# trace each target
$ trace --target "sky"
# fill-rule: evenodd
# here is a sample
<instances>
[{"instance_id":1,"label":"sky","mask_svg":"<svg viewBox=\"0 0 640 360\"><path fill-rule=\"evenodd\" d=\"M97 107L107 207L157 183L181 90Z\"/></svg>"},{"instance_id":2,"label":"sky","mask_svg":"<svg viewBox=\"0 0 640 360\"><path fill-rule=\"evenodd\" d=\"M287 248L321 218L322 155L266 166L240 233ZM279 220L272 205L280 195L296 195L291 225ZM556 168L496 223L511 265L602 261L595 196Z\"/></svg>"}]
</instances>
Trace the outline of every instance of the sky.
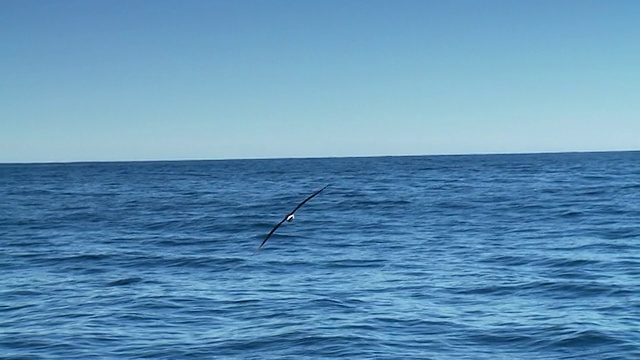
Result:
<instances>
[{"instance_id":1,"label":"sky","mask_svg":"<svg viewBox=\"0 0 640 360\"><path fill-rule=\"evenodd\" d=\"M640 0L546 0L524 1L502 0L205 0L90 0L0 0L0 163L356 156L640 150Z\"/></svg>"}]
</instances>

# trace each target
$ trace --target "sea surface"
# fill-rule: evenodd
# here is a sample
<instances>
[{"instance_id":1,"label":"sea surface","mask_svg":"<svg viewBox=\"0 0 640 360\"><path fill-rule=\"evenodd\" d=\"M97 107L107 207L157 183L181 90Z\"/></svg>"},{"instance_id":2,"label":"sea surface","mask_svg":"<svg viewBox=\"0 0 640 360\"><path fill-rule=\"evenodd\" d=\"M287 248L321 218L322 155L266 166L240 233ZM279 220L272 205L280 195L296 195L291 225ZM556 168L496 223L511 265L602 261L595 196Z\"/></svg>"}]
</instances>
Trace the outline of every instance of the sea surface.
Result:
<instances>
[{"instance_id":1,"label":"sea surface","mask_svg":"<svg viewBox=\"0 0 640 360\"><path fill-rule=\"evenodd\" d=\"M592 153L150 162L43 164L0 164L0 359L324 359L640 359L640 152ZM293 222L283 224L257 254L256 248L272 228L303 199L329 183L329 187L299 209Z\"/></svg>"}]
</instances>

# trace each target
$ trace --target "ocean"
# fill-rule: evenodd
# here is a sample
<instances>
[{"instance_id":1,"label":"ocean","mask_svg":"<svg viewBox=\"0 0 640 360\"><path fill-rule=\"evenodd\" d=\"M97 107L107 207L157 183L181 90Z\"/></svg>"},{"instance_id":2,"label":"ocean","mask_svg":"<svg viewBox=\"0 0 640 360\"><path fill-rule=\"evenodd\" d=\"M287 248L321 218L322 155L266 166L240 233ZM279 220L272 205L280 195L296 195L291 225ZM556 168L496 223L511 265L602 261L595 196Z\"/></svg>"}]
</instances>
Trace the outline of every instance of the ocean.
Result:
<instances>
[{"instance_id":1,"label":"ocean","mask_svg":"<svg viewBox=\"0 0 640 360\"><path fill-rule=\"evenodd\" d=\"M640 152L338 158L0 165L0 359L308 359L640 359ZM330 186L297 210L294 222L282 224L259 252L255 250L268 232L303 199L326 185Z\"/></svg>"}]
</instances>

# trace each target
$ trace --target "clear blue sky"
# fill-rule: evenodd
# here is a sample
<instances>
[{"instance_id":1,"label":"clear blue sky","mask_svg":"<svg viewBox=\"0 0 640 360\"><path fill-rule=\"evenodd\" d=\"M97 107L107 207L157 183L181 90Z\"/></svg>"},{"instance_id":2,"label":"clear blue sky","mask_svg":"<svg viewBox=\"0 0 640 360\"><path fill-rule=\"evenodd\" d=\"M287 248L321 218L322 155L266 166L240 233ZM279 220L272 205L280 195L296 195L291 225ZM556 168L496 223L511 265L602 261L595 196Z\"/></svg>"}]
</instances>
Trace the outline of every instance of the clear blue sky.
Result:
<instances>
[{"instance_id":1,"label":"clear blue sky","mask_svg":"<svg viewBox=\"0 0 640 360\"><path fill-rule=\"evenodd\" d=\"M0 162L21 162L238 158L611 150L640 149L640 1L540 0L532 1L456 0L388 1L362 0L275 0L137 1L69 0L56 1L0 0Z\"/></svg>"}]
</instances>

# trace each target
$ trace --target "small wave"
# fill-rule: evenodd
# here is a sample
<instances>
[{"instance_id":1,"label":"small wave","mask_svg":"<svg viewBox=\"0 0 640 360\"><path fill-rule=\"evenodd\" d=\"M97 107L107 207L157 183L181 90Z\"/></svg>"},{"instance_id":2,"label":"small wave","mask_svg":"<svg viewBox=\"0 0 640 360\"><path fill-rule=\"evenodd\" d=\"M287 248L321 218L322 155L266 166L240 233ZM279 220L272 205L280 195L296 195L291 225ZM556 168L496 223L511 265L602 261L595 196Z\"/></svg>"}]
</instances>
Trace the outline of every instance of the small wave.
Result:
<instances>
[{"instance_id":1,"label":"small wave","mask_svg":"<svg viewBox=\"0 0 640 360\"><path fill-rule=\"evenodd\" d=\"M596 265L600 262L598 260L590 259L574 259L560 258L558 259L549 259L539 260L535 262L535 265L547 268L571 269L578 268L583 268L589 266Z\"/></svg>"},{"instance_id":2,"label":"small wave","mask_svg":"<svg viewBox=\"0 0 640 360\"><path fill-rule=\"evenodd\" d=\"M407 207L413 203L408 200L377 200L367 199L365 200L346 200L340 201L337 205L338 208L356 209L360 210L364 208L379 208L383 209L402 208Z\"/></svg>"},{"instance_id":3,"label":"small wave","mask_svg":"<svg viewBox=\"0 0 640 360\"><path fill-rule=\"evenodd\" d=\"M25 289L18 289L14 290L11 290L0 293L0 295L5 296L28 296L26 297L33 296L42 295L43 293L44 292Z\"/></svg>"},{"instance_id":4,"label":"small wave","mask_svg":"<svg viewBox=\"0 0 640 360\"><path fill-rule=\"evenodd\" d=\"M577 218L585 215L586 214L582 211L574 210L567 210L563 212L558 215L562 218Z\"/></svg>"},{"instance_id":5,"label":"small wave","mask_svg":"<svg viewBox=\"0 0 640 360\"><path fill-rule=\"evenodd\" d=\"M480 259L479 262L499 265L506 266L520 266L528 264L534 261L531 256L509 255L504 255L500 254L500 255L491 256Z\"/></svg>"},{"instance_id":6,"label":"small wave","mask_svg":"<svg viewBox=\"0 0 640 360\"><path fill-rule=\"evenodd\" d=\"M324 308L328 310L335 308L351 309L355 307L340 300L325 297L313 300L308 304L312 307Z\"/></svg>"},{"instance_id":7,"label":"small wave","mask_svg":"<svg viewBox=\"0 0 640 360\"><path fill-rule=\"evenodd\" d=\"M339 260L331 261L326 264L329 268L334 268L338 269L345 268L378 268L386 263L382 260L377 260L355 259L346 259L344 260Z\"/></svg>"},{"instance_id":8,"label":"small wave","mask_svg":"<svg viewBox=\"0 0 640 360\"><path fill-rule=\"evenodd\" d=\"M595 347L605 345L612 345L621 343L618 339L603 332L595 330L583 330L581 331L573 331L561 337L557 340L553 341L552 346L557 347L580 348L585 346L590 347Z\"/></svg>"},{"instance_id":9,"label":"small wave","mask_svg":"<svg viewBox=\"0 0 640 360\"><path fill-rule=\"evenodd\" d=\"M640 183L636 183L632 184L626 184L621 187L621 189L626 190L639 190L640 188Z\"/></svg>"},{"instance_id":10,"label":"small wave","mask_svg":"<svg viewBox=\"0 0 640 360\"><path fill-rule=\"evenodd\" d=\"M110 258L110 255L104 254L80 254L78 255L72 255L64 257L60 257L55 259L56 261L67 262L76 262L80 263L88 261L90 262L104 260Z\"/></svg>"},{"instance_id":11,"label":"small wave","mask_svg":"<svg viewBox=\"0 0 640 360\"><path fill-rule=\"evenodd\" d=\"M548 297L560 299L568 299L592 297L603 296L609 294L612 288L607 284L593 281L546 281L541 283L535 288L542 293L540 295L546 294Z\"/></svg>"},{"instance_id":12,"label":"small wave","mask_svg":"<svg viewBox=\"0 0 640 360\"><path fill-rule=\"evenodd\" d=\"M37 307L37 304L33 303L20 303L22 304L14 305L0 305L0 313L5 312L10 312L24 309L28 308Z\"/></svg>"},{"instance_id":13,"label":"small wave","mask_svg":"<svg viewBox=\"0 0 640 360\"><path fill-rule=\"evenodd\" d=\"M117 279L119 280L112 281L106 284L107 287L111 287L124 286L133 284L138 283L142 281L142 278L138 277L128 277L130 278Z\"/></svg>"}]
</instances>

